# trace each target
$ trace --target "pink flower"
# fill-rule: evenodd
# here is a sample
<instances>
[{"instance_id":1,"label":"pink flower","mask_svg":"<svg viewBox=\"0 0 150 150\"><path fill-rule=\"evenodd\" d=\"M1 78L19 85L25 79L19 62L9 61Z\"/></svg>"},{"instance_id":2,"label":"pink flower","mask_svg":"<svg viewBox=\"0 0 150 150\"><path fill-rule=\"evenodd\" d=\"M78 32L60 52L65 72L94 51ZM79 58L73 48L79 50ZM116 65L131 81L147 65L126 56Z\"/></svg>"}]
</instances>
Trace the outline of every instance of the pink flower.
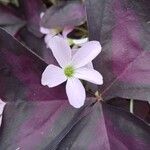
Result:
<instances>
[{"instance_id":1,"label":"pink flower","mask_svg":"<svg viewBox=\"0 0 150 150\"><path fill-rule=\"evenodd\" d=\"M101 46L99 42L97 41L92 41L85 43L73 56L71 53L71 49L67 41L61 37L55 36L49 41L48 45L51 49L53 53L53 54L60 66L60 67L51 64L47 66L47 67L44 72L43 72L41 81L42 85L46 85L51 88L56 86L66 81L67 81L66 86L66 93L68 97L70 104L76 108L79 108L84 105L84 103L86 96L85 88L84 87L79 79L85 80L90 82L96 84L100 85L103 84L103 79L101 74L97 71L93 69L86 67L86 65L92 61L101 51Z\"/></svg>"},{"instance_id":2,"label":"pink flower","mask_svg":"<svg viewBox=\"0 0 150 150\"><path fill-rule=\"evenodd\" d=\"M65 28L61 30L59 29L52 28L48 29L50 28L40 27L40 32L44 34L45 34L45 38L44 39L47 46L48 47L47 43L50 41L48 40L50 40L56 35L64 37L66 39L67 39L67 35L71 32L73 31L74 27L65 27ZM40 19L41 18L44 16L44 12L43 11L40 15ZM62 36L60 33L62 30Z\"/></svg>"}]
</instances>

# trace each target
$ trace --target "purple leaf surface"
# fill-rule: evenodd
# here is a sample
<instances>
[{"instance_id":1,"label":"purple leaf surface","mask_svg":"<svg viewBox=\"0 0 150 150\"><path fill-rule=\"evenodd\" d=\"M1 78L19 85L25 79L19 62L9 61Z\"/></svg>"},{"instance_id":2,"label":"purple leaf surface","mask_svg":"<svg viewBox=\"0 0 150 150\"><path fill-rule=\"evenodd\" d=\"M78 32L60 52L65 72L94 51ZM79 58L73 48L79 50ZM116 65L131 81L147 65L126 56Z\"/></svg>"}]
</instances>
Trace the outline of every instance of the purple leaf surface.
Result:
<instances>
[{"instance_id":1,"label":"purple leaf surface","mask_svg":"<svg viewBox=\"0 0 150 150\"><path fill-rule=\"evenodd\" d=\"M10 34L15 35L19 29L25 25L25 21L20 18L20 16L17 16L17 14L15 10L16 9L10 8L12 7L5 6L1 4L0 5L0 27L2 27L10 33Z\"/></svg>"},{"instance_id":2,"label":"purple leaf surface","mask_svg":"<svg viewBox=\"0 0 150 150\"><path fill-rule=\"evenodd\" d=\"M43 60L34 53L22 45L10 35L5 32L4 30L0 29L0 83L1 85L0 96L2 100L9 101L20 101L30 99L28 100L44 101L51 100L59 98L59 99L66 98L65 93L65 89L63 85L52 89L49 88L41 85L41 76L43 72L47 65ZM52 55L51 56L52 61L54 59Z\"/></svg>"},{"instance_id":3,"label":"purple leaf surface","mask_svg":"<svg viewBox=\"0 0 150 150\"><path fill-rule=\"evenodd\" d=\"M145 100L149 101L150 91L150 60L149 62L150 54L150 49L149 45L150 37L150 26L148 25L150 9L150 3L145 1L127 0L113 0L115 1L107 0L101 0L102 4L98 6L96 4L100 1L94 0L87 0L86 3L87 4L88 22L90 37L91 40L95 39L100 41L102 45L102 53L94 60L94 64L95 68L101 72L104 78L104 85L99 87L99 91L103 98L107 100L114 97L121 97L129 99L131 98L134 99ZM91 13L96 6L97 9ZM93 23L97 24L93 28Z\"/></svg>"},{"instance_id":4,"label":"purple leaf surface","mask_svg":"<svg viewBox=\"0 0 150 150\"><path fill-rule=\"evenodd\" d=\"M117 108L104 103L96 102L95 104L95 98L87 98L86 103L81 109L75 109L69 104L65 96L64 85L52 89L42 86L40 82L42 72L47 65L41 58L21 44L4 30L0 29L0 98L7 103L4 110L2 124L0 131L0 149L3 150L21 149L26 150L50 150L48 149L55 150L71 149L69 150L79 149L100 150L98 149L109 150L114 150L118 149L129 150L148 150L150 145L149 144L150 135L149 134L150 129L148 125L131 114Z\"/></svg>"},{"instance_id":5,"label":"purple leaf surface","mask_svg":"<svg viewBox=\"0 0 150 150\"><path fill-rule=\"evenodd\" d=\"M109 150L114 150L118 149L127 150L148 150L150 145L149 144L149 140L150 136L149 134L150 128L140 120L130 114L115 107L111 106L107 104L95 103L93 106L88 100L86 106L80 109L73 109L66 101L59 101L36 102L29 102L7 103L4 111L4 115L1 129L0 146L1 150L8 149L8 150L15 149L19 148L25 150L31 149L34 150L38 149L41 150L60 150L67 149L72 150L77 149L100 150L98 149ZM89 100L92 102L92 99Z\"/></svg>"},{"instance_id":6,"label":"purple leaf surface","mask_svg":"<svg viewBox=\"0 0 150 150\"><path fill-rule=\"evenodd\" d=\"M150 116L150 107L149 103L145 101L133 100L133 114L144 121L149 124L150 122L149 118ZM112 98L114 99L109 99L111 100L107 101L107 104L109 104L113 106L117 107L125 111L131 112L130 111L130 106L131 100L127 99L119 98Z\"/></svg>"},{"instance_id":7,"label":"purple leaf surface","mask_svg":"<svg viewBox=\"0 0 150 150\"><path fill-rule=\"evenodd\" d=\"M1 27L6 29L6 30L10 32L10 34L15 35L16 38L23 43L33 51L41 57L42 57L47 64L53 63L52 59L51 61L51 56L52 54L50 50L46 48L46 45L43 38L41 37L43 36L40 32L40 22L41 18L40 17L40 13L45 11L46 9L43 2L40 0L33 0L29 1L21 0L19 1L20 7L16 9L17 8L12 7L11 10L9 7L3 6L2 8L1 4L0 10L5 10L6 14L9 14L9 16L2 16L0 19L0 24L2 21L2 23ZM59 6L53 6L51 7L55 7L58 9L55 9L55 14L49 14L46 15L47 17L50 22L55 24L54 28L55 28L61 25L59 21L63 21L62 19L58 18L60 13L62 13L59 11L63 11L63 15L65 18L65 22L64 26L72 26L72 21L74 21L75 25L77 25L81 23L85 20L85 11L84 7L82 3L78 1L74 1L70 2L63 2L63 6L59 4ZM23 24L20 28L20 22L19 24L18 19L22 21L22 17L24 21L25 19L26 24ZM49 20L52 16L53 19L52 15L54 15L54 17L58 22L53 23L55 22ZM11 23L7 26L4 25L6 21L5 21L6 20ZM65 13L69 14L67 15L72 15L72 17L66 17ZM5 9L1 9L4 7L5 7ZM57 14L57 18L55 18L56 16ZM11 29L11 33L10 31L9 29ZM17 17L18 20L16 20ZM76 19L74 20L71 19ZM56 64L55 60L54 61Z\"/></svg>"},{"instance_id":8,"label":"purple leaf surface","mask_svg":"<svg viewBox=\"0 0 150 150\"><path fill-rule=\"evenodd\" d=\"M129 150L135 149L133 150L148 150L149 148L149 139L150 135L149 134L150 128L144 124L143 123L143 122L139 120L130 114L121 110L106 104L97 103L90 108L90 113L88 114L74 125L74 126L61 142L55 149L57 149L61 150L67 148L71 150L76 149L100 150L98 149L107 150L114 150L118 149Z\"/></svg>"},{"instance_id":9,"label":"purple leaf surface","mask_svg":"<svg viewBox=\"0 0 150 150\"><path fill-rule=\"evenodd\" d=\"M86 15L85 12L85 8L82 2L78 0L74 0L76 1L70 1L64 2L58 5L55 5L49 8L45 13L41 21L41 26L45 27L46 28L63 28L67 26L72 27L82 24L85 20Z\"/></svg>"},{"instance_id":10,"label":"purple leaf surface","mask_svg":"<svg viewBox=\"0 0 150 150\"><path fill-rule=\"evenodd\" d=\"M45 11L46 8L45 7L43 2L41 1L43 0L32 0L28 1L24 0L19 0L20 6L20 11L24 13L22 14L24 14L27 21L27 26L28 30L36 36L40 37L43 35L40 32L39 28L40 29L39 23L40 21L40 14Z\"/></svg>"},{"instance_id":11,"label":"purple leaf surface","mask_svg":"<svg viewBox=\"0 0 150 150\"><path fill-rule=\"evenodd\" d=\"M33 34L25 27L26 28L22 28L18 33L16 37L18 40L22 42L33 51L39 56L44 59L44 61L48 64L57 64L56 60L53 57L52 51L48 48L46 46L45 42L43 38L39 38Z\"/></svg>"},{"instance_id":12,"label":"purple leaf surface","mask_svg":"<svg viewBox=\"0 0 150 150\"><path fill-rule=\"evenodd\" d=\"M84 116L88 113L88 111L86 112L84 107L81 109L76 109L70 106L68 102L67 101L57 100L58 101L36 102L25 102L7 103L6 107L5 108L3 116L3 123L1 128L1 132L0 148L1 150L6 149L16 149L20 147L22 149L27 150L31 149L34 150L38 149L41 150L46 149L46 147L51 143L59 143L61 139L63 139L64 135L70 130L75 122ZM52 146L50 146L47 149L52 149ZM88 106L90 103L86 105ZM52 144L53 146L56 144ZM5 132L8 131L10 132Z\"/></svg>"},{"instance_id":13,"label":"purple leaf surface","mask_svg":"<svg viewBox=\"0 0 150 150\"><path fill-rule=\"evenodd\" d=\"M133 115L116 107L107 104L103 102L95 102L95 98L86 98L86 104L80 109L76 109L70 106L66 98L64 85L51 89L48 88L41 85L41 74L47 65L42 58L38 56L32 51L20 43L12 36L0 28L0 98L7 103L4 110L3 115L2 125L0 129L0 150L10 150L14 149L33 150L62 150L66 149L73 150L77 149L94 150L114 150L118 149L125 150L149 150L150 144L150 129L148 125ZM100 62L100 55L97 59L98 65L95 61L95 65L100 71L108 70L107 65L111 65L111 71L106 72L104 78L111 74L111 76L106 83L106 87L112 86L109 81L112 81L118 74L114 70L115 69L114 65L115 63L113 59L116 54L107 52L111 50L113 38L112 34L107 34L103 37L104 32L95 34L94 38L101 37L102 44L104 47L103 54L104 57L102 62ZM20 33L20 37L37 53L42 56L44 54L39 51L43 48L42 42L24 27ZM104 26L99 24L104 15L102 13L99 21L94 27L101 26L99 30L105 28L109 29L108 26ZM129 80L121 77L119 81L121 87ZM102 6L112 8L112 2L108 0ZM49 63L56 62L52 55L49 55ZM108 9L113 11L108 12L113 15L115 9ZM133 92L133 87L134 82L131 82L131 89ZM93 30L90 33L90 38L92 39ZM97 7L105 1L102 0L97 6ZM108 15L109 20L114 18ZM143 17L142 23L147 17ZM148 46L144 44L144 50ZM143 82L144 86L143 90L145 90L145 82ZM91 2L96 2L96 0L92 0ZM115 28L111 31L115 32ZM135 84L134 88L138 87ZM114 2L121 2L116 0ZM102 12L105 10L101 8ZM92 18L94 24L94 18ZM105 63L106 69L104 66Z\"/></svg>"}]
</instances>

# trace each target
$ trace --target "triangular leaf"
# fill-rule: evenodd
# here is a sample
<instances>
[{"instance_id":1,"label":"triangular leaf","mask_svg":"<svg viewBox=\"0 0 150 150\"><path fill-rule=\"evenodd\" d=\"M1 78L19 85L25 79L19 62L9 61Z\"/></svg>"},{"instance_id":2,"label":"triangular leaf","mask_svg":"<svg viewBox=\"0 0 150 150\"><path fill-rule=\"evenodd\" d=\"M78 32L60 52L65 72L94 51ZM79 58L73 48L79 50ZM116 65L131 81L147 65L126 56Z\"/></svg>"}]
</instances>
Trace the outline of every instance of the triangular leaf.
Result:
<instances>
[{"instance_id":1,"label":"triangular leaf","mask_svg":"<svg viewBox=\"0 0 150 150\"><path fill-rule=\"evenodd\" d=\"M149 100L150 92L150 60L149 62L150 54L150 50L149 43L150 39L149 28L147 22L149 18L148 12L150 11L148 2L146 6L144 1L116 0L112 1L108 0L102 0L104 8L102 9L100 5L96 5L100 0L86 0L87 7L89 31L91 36L90 39L95 39L100 40L103 48L101 54L94 60L94 64L95 68L101 72L104 78L104 82L103 86L100 86L99 89L100 93L105 100L115 97L119 97L136 99L145 100ZM99 6L94 12L95 17L93 19L93 15L92 11L95 7ZM93 24L97 23L95 27L93 29Z\"/></svg>"}]
</instances>

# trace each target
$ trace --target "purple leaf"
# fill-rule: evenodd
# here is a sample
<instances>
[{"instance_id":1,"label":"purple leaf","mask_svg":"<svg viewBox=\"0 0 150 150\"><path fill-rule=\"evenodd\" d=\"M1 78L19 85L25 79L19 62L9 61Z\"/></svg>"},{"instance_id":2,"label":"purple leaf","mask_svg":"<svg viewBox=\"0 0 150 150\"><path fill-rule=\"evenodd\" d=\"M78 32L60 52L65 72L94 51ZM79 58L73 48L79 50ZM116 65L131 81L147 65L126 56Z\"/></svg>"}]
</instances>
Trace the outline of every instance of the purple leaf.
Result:
<instances>
[{"instance_id":1,"label":"purple leaf","mask_svg":"<svg viewBox=\"0 0 150 150\"><path fill-rule=\"evenodd\" d=\"M67 26L72 27L82 24L85 20L86 15L85 14L85 10L84 5L80 2L82 1L77 0L75 1L70 1L64 2L58 5L53 6L51 7L47 10L42 18L41 22L41 26L47 28L63 28Z\"/></svg>"},{"instance_id":2,"label":"purple leaf","mask_svg":"<svg viewBox=\"0 0 150 150\"><path fill-rule=\"evenodd\" d=\"M21 18L17 16L15 11L13 11L15 10L7 6L5 6L1 4L0 5L0 27L2 27L10 33L10 34L15 35L18 31L18 30L24 26L25 25L25 21L21 19Z\"/></svg>"},{"instance_id":3,"label":"purple leaf","mask_svg":"<svg viewBox=\"0 0 150 150\"><path fill-rule=\"evenodd\" d=\"M40 0L32 0L28 1L24 0L19 0L20 6L21 11L23 12L27 21L27 26L30 32L39 37L43 36L42 35L39 30L40 30L39 24L40 20L40 16L41 12L45 11L46 7L45 9L44 3Z\"/></svg>"},{"instance_id":4,"label":"purple leaf","mask_svg":"<svg viewBox=\"0 0 150 150\"><path fill-rule=\"evenodd\" d=\"M150 3L144 4L145 2L141 1L119 0L109 1L111 0L102 0L104 8L102 9L100 5L97 9L94 14L90 12L95 8L95 5L99 2L97 1L87 0L88 23L90 35L90 40L95 39L100 40L103 48L101 53L94 62L95 68L101 72L104 78L104 82L103 86L99 87L99 90L105 100L115 97L119 97L136 99L145 100L149 100L150 92L150 60L149 62L150 54L150 46L149 48L150 35L149 33L150 29L147 23L150 19L148 14L149 10ZM95 27L93 29L93 23L97 23ZM97 17L99 19L97 22ZM92 16L96 16L93 18Z\"/></svg>"},{"instance_id":5,"label":"purple leaf","mask_svg":"<svg viewBox=\"0 0 150 150\"><path fill-rule=\"evenodd\" d=\"M133 103L133 114L138 117L144 121L149 124L150 122L150 120L147 118L150 116L149 112L150 114L150 106L148 102L144 101L134 100ZM120 98L115 98L113 99L112 99L108 101L107 100L107 104L109 104L113 106L117 107L126 111L130 112L130 104L131 100Z\"/></svg>"},{"instance_id":6,"label":"purple leaf","mask_svg":"<svg viewBox=\"0 0 150 150\"><path fill-rule=\"evenodd\" d=\"M58 145L54 147L52 145L52 148L57 149L63 149L67 148L71 150L75 149L79 149L100 150L98 149L106 150L110 150L108 149L114 150L118 149L129 150L133 150L131 149L138 150L148 150L150 145L149 143L149 139L150 135L149 136L150 127L145 124L141 121L135 117L121 110L106 104L104 104L96 103L89 111L91 112L86 115L86 116L78 121L67 134Z\"/></svg>"},{"instance_id":7,"label":"purple leaf","mask_svg":"<svg viewBox=\"0 0 150 150\"><path fill-rule=\"evenodd\" d=\"M0 97L7 102L3 115L3 119L0 134L0 150L11 149L17 149L32 150L37 149L41 150L54 149L52 150L61 149L82 149L97 150L101 149L106 150L110 149L114 150L118 149L129 150L148 150L150 145L149 144L150 135L149 134L150 128L142 121L130 114L121 110L104 103L95 102L95 98L88 98L84 107L77 109L71 107L65 97L64 85L56 88L50 89L41 85L40 81L42 72L47 65L41 58L21 44L14 38L3 30L0 28ZM53 61L54 59L51 54L50 60Z\"/></svg>"},{"instance_id":8,"label":"purple leaf","mask_svg":"<svg viewBox=\"0 0 150 150\"><path fill-rule=\"evenodd\" d=\"M47 64L57 64L56 60L53 57L52 51L48 48L47 48L43 38L39 38L33 34L29 31L28 30L27 28L21 28L23 29L19 31L16 37L18 40L22 42L33 51L39 56L42 57Z\"/></svg>"},{"instance_id":9,"label":"purple leaf","mask_svg":"<svg viewBox=\"0 0 150 150\"><path fill-rule=\"evenodd\" d=\"M140 120L128 113L107 104L96 103L91 106L92 98L90 103L88 100L86 106L80 109L75 109L70 106L66 101L62 101L32 102L8 103L5 108L3 120L1 129L0 146L1 149L16 149L18 148L26 150L31 149L33 150L36 149L42 150L53 149L53 150L60 149L60 150L69 148L69 150L78 149L98 150L100 149L107 150L111 149L112 150L120 149L125 150L148 150L150 145L149 142L150 135L149 134L150 128Z\"/></svg>"},{"instance_id":10,"label":"purple leaf","mask_svg":"<svg viewBox=\"0 0 150 150\"><path fill-rule=\"evenodd\" d=\"M46 45L43 38L42 39L43 34L40 33L39 21L41 20L40 17L40 13L44 11L45 10L44 3L40 0L33 0L28 3L28 2L24 0L20 0L20 8L19 12L20 12L24 15L27 22L27 25L19 31L15 37L20 41L23 43L38 55L43 58L46 63L48 64L52 63L56 63L55 59L53 59L52 54L50 50L51 49L46 48Z\"/></svg>"},{"instance_id":11,"label":"purple leaf","mask_svg":"<svg viewBox=\"0 0 150 150\"><path fill-rule=\"evenodd\" d=\"M0 98L5 101L22 101L26 100L45 101L54 100L66 98L65 91L65 89L63 85L52 89L49 88L41 85L41 76L43 72L47 65L43 60L30 50L29 50L25 47L22 45L10 35L5 32L4 30L0 29ZM55 58L51 57L52 61Z\"/></svg>"}]
</instances>

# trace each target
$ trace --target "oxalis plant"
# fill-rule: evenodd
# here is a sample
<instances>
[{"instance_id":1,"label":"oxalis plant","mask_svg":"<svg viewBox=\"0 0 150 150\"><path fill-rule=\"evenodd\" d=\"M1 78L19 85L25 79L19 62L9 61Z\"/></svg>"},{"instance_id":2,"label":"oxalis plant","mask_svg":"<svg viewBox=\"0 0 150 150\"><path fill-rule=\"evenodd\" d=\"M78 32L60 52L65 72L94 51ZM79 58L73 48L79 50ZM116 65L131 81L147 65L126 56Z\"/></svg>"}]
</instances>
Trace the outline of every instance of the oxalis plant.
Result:
<instances>
[{"instance_id":1,"label":"oxalis plant","mask_svg":"<svg viewBox=\"0 0 150 150\"><path fill-rule=\"evenodd\" d=\"M143 0L70 0L43 0L28 0L8 1L0 0L0 100L1 121L0 134L0 150L150 150L150 136L149 117L150 109L149 105L150 89L150 26L149 24L150 2Z\"/></svg>"}]
</instances>

